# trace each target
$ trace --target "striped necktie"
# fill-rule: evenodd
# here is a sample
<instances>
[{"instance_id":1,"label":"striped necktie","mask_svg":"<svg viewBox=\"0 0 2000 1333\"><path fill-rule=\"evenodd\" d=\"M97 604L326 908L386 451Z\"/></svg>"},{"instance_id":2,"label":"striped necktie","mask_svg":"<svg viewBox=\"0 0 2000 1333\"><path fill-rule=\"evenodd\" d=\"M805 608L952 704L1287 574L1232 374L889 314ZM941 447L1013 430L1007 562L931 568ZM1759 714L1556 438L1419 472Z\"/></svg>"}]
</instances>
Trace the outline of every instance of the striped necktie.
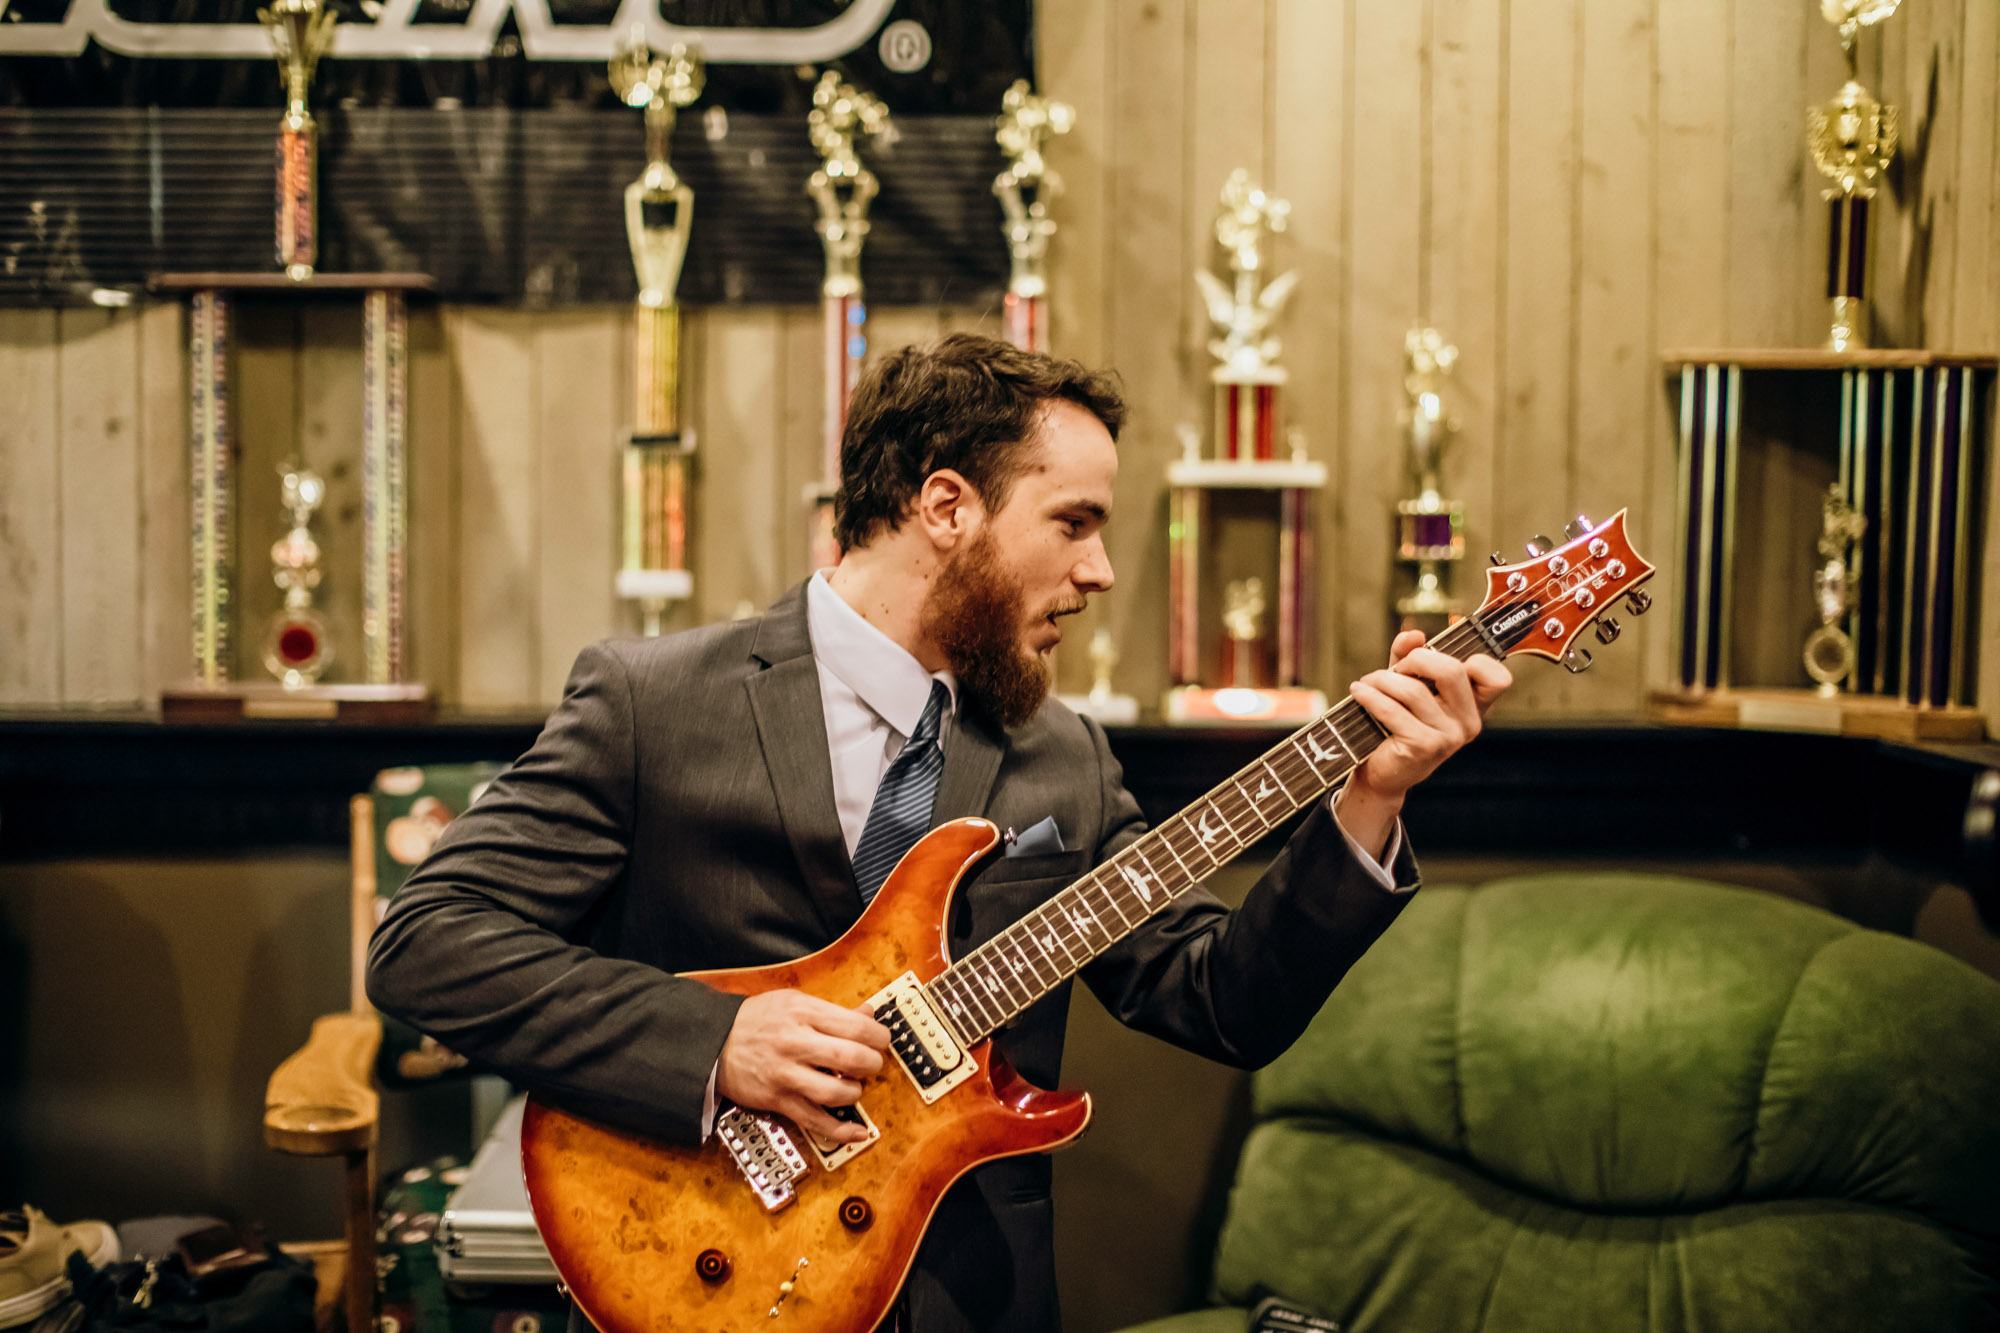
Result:
<instances>
[{"instance_id":1,"label":"striped necktie","mask_svg":"<svg viewBox=\"0 0 2000 1333\"><path fill-rule=\"evenodd\" d=\"M949 690L942 681L934 681L926 708L908 742L889 765L878 788L853 857L855 877L864 903L871 901L900 859L929 829L944 760L939 739L943 712L949 703Z\"/></svg>"}]
</instances>

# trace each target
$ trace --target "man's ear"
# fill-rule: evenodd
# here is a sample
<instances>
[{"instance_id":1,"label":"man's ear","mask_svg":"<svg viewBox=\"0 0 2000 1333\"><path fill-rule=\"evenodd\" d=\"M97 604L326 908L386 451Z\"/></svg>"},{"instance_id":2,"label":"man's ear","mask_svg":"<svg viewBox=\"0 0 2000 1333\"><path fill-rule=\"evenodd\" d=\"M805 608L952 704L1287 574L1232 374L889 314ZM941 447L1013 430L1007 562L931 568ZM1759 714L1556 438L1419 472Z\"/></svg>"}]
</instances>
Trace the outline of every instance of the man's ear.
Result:
<instances>
[{"instance_id":1,"label":"man's ear","mask_svg":"<svg viewBox=\"0 0 2000 1333\"><path fill-rule=\"evenodd\" d=\"M926 478L917 496L914 521L939 551L953 550L970 537L984 517L983 505L976 489L959 473L952 469L940 469Z\"/></svg>"}]
</instances>

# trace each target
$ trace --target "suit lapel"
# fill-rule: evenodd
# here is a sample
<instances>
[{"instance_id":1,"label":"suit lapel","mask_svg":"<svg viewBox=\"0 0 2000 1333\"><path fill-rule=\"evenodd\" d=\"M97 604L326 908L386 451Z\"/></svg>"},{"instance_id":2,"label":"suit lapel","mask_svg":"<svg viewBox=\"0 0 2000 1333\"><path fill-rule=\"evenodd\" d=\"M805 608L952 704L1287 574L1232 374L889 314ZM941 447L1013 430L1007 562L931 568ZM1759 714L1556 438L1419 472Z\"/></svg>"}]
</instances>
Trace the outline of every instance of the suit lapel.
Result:
<instances>
[{"instance_id":1,"label":"suit lapel","mask_svg":"<svg viewBox=\"0 0 2000 1333\"><path fill-rule=\"evenodd\" d=\"M832 938L844 933L861 915L862 905L837 813L816 662L812 656L806 622L805 586L801 583L775 605L761 623L753 654L767 666L747 679L746 691L787 837L808 890Z\"/></svg>"},{"instance_id":2,"label":"suit lapel","mask_svg":"<svg viewBox=\"0 0 2000 1333\"><path fill-rule=\"evenodd\" d=\"M985 815L988 800L1005 748L1005 737L975 706L961 707L957 723L945 751L945 762L933 810L932 828L954 818Z\"/></svg>"}]
</instances>

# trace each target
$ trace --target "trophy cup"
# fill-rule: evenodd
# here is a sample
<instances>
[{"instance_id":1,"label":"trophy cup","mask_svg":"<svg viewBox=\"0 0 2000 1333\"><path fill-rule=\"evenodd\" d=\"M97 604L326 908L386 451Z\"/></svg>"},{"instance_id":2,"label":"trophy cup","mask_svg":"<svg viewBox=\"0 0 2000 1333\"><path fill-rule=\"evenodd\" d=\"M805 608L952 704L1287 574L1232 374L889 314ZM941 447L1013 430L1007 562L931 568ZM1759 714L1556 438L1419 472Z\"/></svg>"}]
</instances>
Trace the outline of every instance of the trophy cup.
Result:
<instances>
[{"instance_id":1,"label":"trophy cup","mask_svg":"<svg viewBox=\"0 0 2000 1333\"><path fill-rule=\"evenodd\" d=\"M693 193L669 165L670 140L678 111L694 102L702 92L705 74L699 53L676 43L664 58L656 58L646 42L643 26L635 26L609 63L609 80L623 102L645 113L647 165L624 194L626 230L639 288L635 306L634 424L627 434L622 458L623 518L621 566L616 575L617 595L640 604L645 635L658 636L666 608L693 595L693 578L686 564L689 470L694 443L692 433L681 431L678 414L679 314L675 296L691 228Z\"/></svg>"},{"instance_id":2,"label":"trophy cup","mask_svg":"<svg viewBox=\"0 0 2000 1333\"><path fill-rule=\"evenodd\" d=\"M1325 467L1306 458L1301 432L1284 431L1289 457L1278 458L1278 392L1288 377L1276 361L1282 346L1272 329L1297 281L1291 272L1265 283L1264 240L1286 227L1290 205L1261 191L1240 168L1225 182L1215 233L1228 259L1230 283L1202 269L1195 272L1217 335L1206 344L1220 364L1210 372L1214 393L1212 457L1203 458L1200 435L1190 426L1181 430L1183 457L1170 464L1170 689L1163 708L1170 722L1306 721L1326 710L1325 695L1302 685L1311 619L1311 495L1325 484ZM1206 569L1206 536L1217 495L1230 492L1277 497L1275 671L1266 679L1261 654L1264 580L1237 581L1224 588L1231 601L1224 622L1227 634L1218 665L1226 684L1205 685L1203 587L1223 580Z\"/></svg>"},{"instance_id":3,"label":"trophy cup","mask_svg":"<svg viewBox=\"0 0 2000 1333\"><path fill-rule=\"evenodd\" d=\"M1813 584L1814 600L1821 623L1806 639L1802 657L1806 671L1818 684L1818 695L1832 699L1856 663L1853 640L1839 625L1853 609L1849 564L1851 548L1867 528L1866 521L1846 500L1839 482L1830 485L1822 503L1823 529L1817 548L1824 562L1814 572Z\"/></svg>"},{"instance_id":4,"label":"trophy cup","mask_svg":"<svg viewBox=\"0 0 2000 1333\"><path fill-rule=\"evenodd\" d=\"M309 529L312 516L325 500L325 484L319 476L294 461L281 467L284 506L291 513L292 527L271 549L274 582L284 593L283 607L273 616L265 637L262 656L265 666L287 691L296 691L314 684L334 657L324 620L313 607L313 593L321 581L321 552Z\"/></svg>"},{"instance_id":5,"label":"trophy cup","mask_svg":"<svg viewBox=\"0 0 2000 1333\"><path fill-rule=\"evenodd\" d=\"M1110 630L1100 627L1093 634L1088 654L1093 668L1093 682L1087 694L1061 694L1060 700L1074 711L1108 725L1129 725L1137 722L1139 714L1138 702L1133 696L1114 691L1112 676L1119 658Z\"/></svg>"},{"instance_id":6,"label":"trophy cup","mask_svg":"<svg viewBox=\"0 0 2000 1333\"><path fill-rule=\"evenodd\" d=\"M838 563L839 549L832 535L834 494L838 487L840 442L847 409L866 349L865 319L859 260L868 229L867 208L879 189L876 177L863 166L855 150L856 133L880 136L890 129L889 112L880 100L849 85L833 71L824 71L814 89L809 117L809 138L824 161L809 179L808 190L818 209L817 229L825 254L825 276L822 284L826 374L822 482L808 487L807 500L812 509L809 543L810 563L814 570Z\"/></svg>"},{"instance_id":7,"label":"trophy cup","mask_svg":"<svg viewBox=\"0 0 2000 1333\"><path fill-rule=\"evenodd\" d=\"M1015 80L1003 97L1003 113L996 121L996 138L1010 165L997 176L992 189L1001 203L1005 219L1002 229L1009 246L1012 266L1005 306L1005 333L1008 340L1024 351L1044 351L1047 342L1045 261L1048 245L1057 225L1047 214L1047 203L1061 192L1061 180L1047 166L1042 150L1048 136L1065 134L1072 128L1076 114L1070 105L1031 93L1027 79Z\"/></svg>"},{"instance_id":8,"label":"trophy cup","mask_svg":"<svg viewBox=\"0 0 2000 1333\"><path fill-rule=\"evenodd\" d=\"M277 163L277 200L276 219L278 260L293 281L310 279L316 262L316 125L306 103L309 87L318 60L331 44L336 15L318 0L276 0L257 14L267 29L286 80L287 110L281 121Z\"/></svg>"},{"instance_id":9,"label":"trophy cup","mask_svg":"<svg viewBox=\"0 0 2000 1333\"><path fill-rule=\"evenodd\" d=\"M1821 14L1838 29L1849 77L1833 100L1806 108L1809 150L1819 171L1834 182L1823 194L1830 208L1826 294L1831 304L1831 327L1827 349L1840 352L1867 347L1866 286L1868 205L1876 191L1874 183L1894 156L1898 137L1897 110L1876 100L1858 81L1857 45L1860 28L1881 22L1893 14L1900 0L1821 0Z\"/></svg>"},{"instance_id":10,"label":"trophy cup","mask_svg":"<svg viewBox=\"0 0 2000 1333\"><path fill-rule=\"evenodd\" d=\"M1420 494L1398 503L1398 559L1418 565L1416 588L1395 602L1402 629L1418 628L1434 637L1462 607L1444 588L1441 565L1464 558L1464 504L1440 497L1440 464L1457 431L1457 422L1444 405L1443 392L1458 353L1435 329L1418 327L1407 333L1404 386L1408 401L1402 415L1410 466Z\"/></svg>"}]
</instances>

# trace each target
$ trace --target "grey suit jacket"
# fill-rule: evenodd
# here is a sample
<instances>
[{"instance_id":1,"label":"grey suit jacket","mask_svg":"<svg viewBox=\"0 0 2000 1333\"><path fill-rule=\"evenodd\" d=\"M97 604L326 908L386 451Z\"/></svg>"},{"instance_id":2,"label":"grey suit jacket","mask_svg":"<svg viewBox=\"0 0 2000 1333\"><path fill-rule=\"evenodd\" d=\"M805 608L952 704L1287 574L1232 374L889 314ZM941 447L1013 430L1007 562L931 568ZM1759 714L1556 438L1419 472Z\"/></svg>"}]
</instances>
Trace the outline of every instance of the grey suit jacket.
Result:
<instances>
[{"instance_id":1,"label":"grey suit jacket","mask_svg":"<svg viewBox=\"0 0 2000 1333\"><path fill-rule=\"evenodd\" d=\"M674 973L786 961L826 946L863 912L837 816L802 584L761 617L654 640L610 641L585 650L540 738L443 836L393 900L369 948L368 991L374 1003L458 1052L580 1115L668 1141L698 1143L706 1084L740 1002ZM1185 895L1082 970L1094 993L1120 1021L1222 1062L1253 1068L1293 1042L1342 975L1398 913L1408 895L1386 893L1357 862L1322 802L1234 913L1200 891ZM1050 700L1027 725L1007 732L968 706L949 742L933 820L978 815L1020 829L1053 815L1069 852L992 859L967 879L950 929L956 953L990 937L1145 831L1100 727ZM1048 1160L1004 1160L972 1173L945 1197L904 1293L918 1333L1057 1328ZM1058 1078L1069 993L1065 985L996 1038L997 1046L1030 1081L1052 1087ZM1399 886L1417 882L1407 850L1392 871Z\"/></svg>"}]
</instances>

